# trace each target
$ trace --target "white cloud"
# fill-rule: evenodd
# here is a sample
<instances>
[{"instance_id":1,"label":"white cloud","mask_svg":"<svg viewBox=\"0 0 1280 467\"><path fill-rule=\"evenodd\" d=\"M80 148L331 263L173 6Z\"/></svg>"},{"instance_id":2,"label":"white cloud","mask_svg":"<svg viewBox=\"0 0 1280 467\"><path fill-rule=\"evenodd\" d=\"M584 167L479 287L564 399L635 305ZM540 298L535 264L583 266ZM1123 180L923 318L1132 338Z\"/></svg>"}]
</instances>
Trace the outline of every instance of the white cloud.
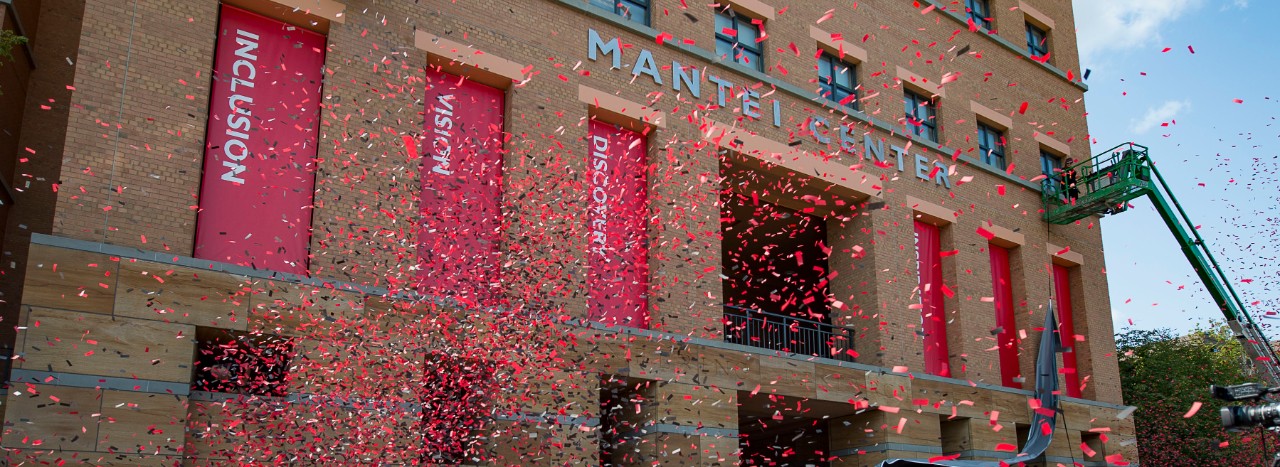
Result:
<instances>
[{"instance_id":1,"label":"white cloud","mask_svg":"<svg viewBox=\"0 0 1280 467\"><path fill-rule=\"evenodd\" d=\"M1227 11L1233 8L1243 10L1248 8L1249 4L1249 0L1233 0L1229 3L1224 2L1218 11Z\"/></svg>"},{"instance_id":2,"label":"white cloud","mask_svg":"<svg viewBox=\"0 0 1280 467\"><path fill-rule=\"evenodd\" d=\"M1185 100L1183 101L1168 101L1158 107L1149 108L1143 117L1139 120L1130 122L1130 130L1134 133L1140 134L1158 126L1163 123L1172 121L1182 111L1190 108L1190 102Z\"/></svg>"},{"instance_id":3,"label":"white cloud","mask_svg":"<svg viewBox=\"0 0 1280 467\"><path fill-rule=\"evenodd\" d=\"M1077 24L1081 59L1087 64L1092 62L1098 52L1109 50L1127 50L1151 44L1160 39L1160 31L1162 27L1201 5L1203 0L1073 0L1074 14ZM1237 6L1247 5L1247 0L1234 0Z\"/></svg>"}]
</instances>

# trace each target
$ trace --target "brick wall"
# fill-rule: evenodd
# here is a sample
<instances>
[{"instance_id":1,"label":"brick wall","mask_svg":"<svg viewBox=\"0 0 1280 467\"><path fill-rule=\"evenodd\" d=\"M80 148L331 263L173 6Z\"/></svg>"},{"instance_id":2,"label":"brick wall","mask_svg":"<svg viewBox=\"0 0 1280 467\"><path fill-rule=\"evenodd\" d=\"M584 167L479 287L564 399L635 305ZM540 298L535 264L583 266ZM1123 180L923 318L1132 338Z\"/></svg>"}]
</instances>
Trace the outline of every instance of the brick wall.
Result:
<instances>
[{"instance_id":1,"label":"brick wall","mask_svg":"<svg viewBox=\"0 0 1280 467\"><path fill-rule=\"evenodd\" d=\"M316 203L312 269L316 276L397 287L412 278L412 224L417 171L395 134L417 134L421 103L415 101L426 56L405 49L416 27L534 67L539 76L510 90L504 202L507 229L504 272L514 299L535 298L580 313L585 294L583 247L582 144L586 106L575 99L577 84L616 90L621 97L671 111L669 126L650 135L652 307L655 328L699 335L718 335L720 289L714 270L719 268L716 183L719 160L696 136L703 130L692 115L732 122L741 118L736 108L698 110L715 92L713 83L703 83L704 99L694 99L600 62L585 61L586 24L634 46L622 54L625 69L641 47L652 51L661 67L675 60L701 68L705 63L554 3L493 4L473 2L439 11L379 5L374 9L411 20L382 26L376 15L353 15L330 30ZM140 2L135 12L130 4L89 4L80 70L68 138L78 149L68 153L55 228L57 235L183 253L190 252L208 89L215 7L197 2ZM1012 116L1008 151L1013 175L1027 179L1039 174L1037 132L1051 133L1083 155L1088 152L1079 89L984 38L951 27L958 24L937 13L923 15L911 8L860 8L822 23L868 49L868 60L857 69L863 92L862 109L872 117L895 125L902 85L895 80L897 65L936 81L949 72L961 77L945 85L938 114L943 146L974 155L974 117L968 110L968 99ZM888 210L875 235L854 240L901 252L909 242L910 216L899 196L909 193L958 212L950 234L959 255L947 259L957 295L952 304L963 336L990 331L989 276L987 261L980 242L973 232L982 221L1022 228L1037 225L1038 193L959 163L951 180L973 179L950 191L912 177L910 160L904 172L867 167L882 177ZM769 75L802 89L816 89L809 24L826 12L810 5L795 5L766 24L765 61ZM785 116L781 129L762 121L742 125L776 141L802 140L800 148L826 154L847 165L867 164L867 154L836 151L804 136L804 119L816 115L849 122L879 138L886 134L840 113L777 91ZM878 292L891 330L904 330L914 319L904 305L915 285L910 268L885 268ZM712 9L699 7L668 14L654 11L653 28L710 48ZM983 342L961 339L953 349L958 361L982 380L994 374L994 355ZM1058 243L1100 259L1098 229L1051 228L1065 233ZM915 339L908 335L893 340L901 362L915 368ZM757 82L752 76L713 67L706 70L742 86ZM915 149L951 166L951 157L916 144ZM1091 333L1109 334L1104 318L1092 318ZM1069 12L1045 12L1060 18L1057 29L1069 31ZM1029 281L1029 303L1043 303L1045 296ZM539 28L523 33L522 20L544 17ZM1106 298L1092 279L1086 296ZM886 252L876 257L894 265L907 265ZM1082 308L1107 314L1105 303ZM1031 103L1026 115L1013 112L1025 101ZM889 143L906 147L906 140L890 136ZM1041 251L1034 234L1028 250ZM975 53L956 55L964 47Z\"/></svg>"},{"instance_id":2,"label":"brick wall","mask_svg":"<svg viewBox=\"0 0 1280 467\"><path fill-rule=\"evenodd\" d=\"M654 330L718 341L723 333L719 193L723 161L707 138L706 119L738 125L767 138L870 174L883 195L832 216L833 300L846 304L833 321L854 327L859 363L924 369L917 311L910 195L954 212L944 234L944 277L954 296L947 300L954 377L998 386L1000 373L994 343L989 260L978 227L995 223L1026 235L1025 244L1013 250L1014 297L1022 330L1022 373L1030 376L1039 325L1051 292L1047 243L1068 247L1087 258L1080 268L1077 332L1083 335L1081 373L1089 377L1086 398L1117 404L1121 401L1098 224L1092 219L1063 227L1040 222L1040 192L969 164L978 156L971 100L1007 116L1009 174L1024 181L1039 175L1039 132L1065 143L1077 159L1089 154L1081 88L936 11L923 14L908 3L840 9L820 26L867 50L868 59L857 68L862 114L890 126L887 130L760 81L758 75L714 63L578 8L586 2L470 0L454 3L348 1L344 20L329 24L310 269L311 276L402 290L412 285L419 162L409 160L400 136L421 134L423 70L429 58L413 44L418 29L532 68L527 81L509 84L503 178L503 277L511 302L559 310L570 318L586 316L586 104L576 99L580 84L665 111L668 124L649 135L651 315ZM218 4L211 0L86 0L51 232L57 236L185 256L192 252ZM839 151L839 135L827 132L834 144L822 145L806 130L809 117L853 125L859 135L907 148L900 119L903 84L896 80L898 66L938 83L946 73L959 77L938 91L935 84L914 84L941 94L938 122L941 147L911 141L910 150L947 166L953 190L916 178L911 157L903 170L877 166L859 143L854 151ZM774 3L779 11L766 23L765 74L804 93L818 89L810 27L829 7L812 2ZM714 51L712 7L656 0L651 29L672 35L664 41ZM1057 22L1052 33L1053 64L1062 71L1077 68L1069 3L1029 2ZM716 85L704 80L700 99L670 89L673 60L736 84L726 108L713 107ZM588 27L625 43L621 70L587 59ZM992 0L999 34L1017 47L1023 44L1022 15L1003 0ZM734 97L745 85L760 93L763 120L745 120ZM652 52L664 84L629 72L641 48ZM796 186L786 196L821 195L810 174L795 174ZM774 99L784 110L780 127L770 124Z\"/></svg>"}]
</instances>

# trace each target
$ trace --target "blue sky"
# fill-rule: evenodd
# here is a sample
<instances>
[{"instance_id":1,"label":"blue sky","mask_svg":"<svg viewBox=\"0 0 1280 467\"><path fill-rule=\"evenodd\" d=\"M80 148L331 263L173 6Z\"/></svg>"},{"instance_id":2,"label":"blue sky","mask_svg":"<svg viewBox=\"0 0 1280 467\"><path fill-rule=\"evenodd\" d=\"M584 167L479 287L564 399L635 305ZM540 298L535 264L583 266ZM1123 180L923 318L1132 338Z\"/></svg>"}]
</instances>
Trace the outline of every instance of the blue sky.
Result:
<instances>
[{"instance_id":1,"label":"blue sky","mask_svg":"<svg viewBox=\"0 0 1280 467\"><path fill-rule=\"evenodd\" d=\"M1084 68L1090 69L1086 100L1095 153L1130 140L1150 147L1153 160L1245 300L1256 317L1273 337L1280 337L1280 319L1264 316L1280 309L1280 182L1280 88L1280 51L1275 45L1276 20L1280 18L1280 2L1269 0L1073 0ZM1221 316L1149 202L1140 198L1128 212L1102 220L1113 316L1117 332L1126 327L1146 329L1166 327L1182 333Z\"/></svg>"}]
</instances>

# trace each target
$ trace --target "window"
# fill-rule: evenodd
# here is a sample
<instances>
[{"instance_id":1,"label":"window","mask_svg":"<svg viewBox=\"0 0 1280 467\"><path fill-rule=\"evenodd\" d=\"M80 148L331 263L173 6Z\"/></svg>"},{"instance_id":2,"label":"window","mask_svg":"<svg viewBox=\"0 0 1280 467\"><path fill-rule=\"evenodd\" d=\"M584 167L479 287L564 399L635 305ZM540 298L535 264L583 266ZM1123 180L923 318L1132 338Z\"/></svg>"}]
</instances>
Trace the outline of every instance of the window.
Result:
<instances>
[{"instance_id":1,"label":"window","mask_svg":"<svg viewBox=\"0 0 1280 467\"><path fill-rule=\"evenodd\" d=\"M981 161L985 164L1002 169L1007 169L1005 150L1004 137L1003 132L983 123L978 123L978 131L979 149L982 154Z\"/></svg>"},{"instance_id":2,"label":"window","mask_svg":"<svg viewBox=\"0 0 1280 467\"><path fill-rule=\"evenodd\" d=\"M1068 267L1057 264L1052 264L1052 275L1056 310L1058 314L1060 336L1062 343L1070 349L1062 353L1063 371L1065 382L1064 392L1068 397L1081 398L1082 394L1080 369L1077 363L1081 360L1088 362L1087 356L1080 357L1082 350L1075 339L1073 302L1078 302L1079 297L1075 296L1076 291L1071 283L1079 281L1079 267Z\"/></svg>"},{"instance_id":3,"label":"window","mask_svg":"<svg viewBox=\"0 0 1280 467\"><path fill-rule=\"evenodd\" d=\"M934 142L938 141L935 109L932 100L909 90L904 92L904 106L907 131L913 135Z\"/></svg>"},{"instance_id":4,"label":"window","mask_svg":"<svg viewBox=\"0 0 1280 467\"><path fill-rule=\"evenodd\" d=\"M643 449L647 440L631 435L638 432L647 425L644 417L631 416L628 409L651 403L657 399L656 381L641 380L612 375L604 375L598 389L600 407L598 432L599 466L619 466L633 460L637 449Z\"/></svg>"},{"instance_id":5,"label":"window","mask_svg":"<svg viewBox=\"0 0 1280 467\"><path fill-rule=\"evenodd\" d=\"M1013 292L1013 263L1010 258L1016 258L1009 249L992 243L988 243L994 299L995 321L998 331L996 335L998 350L998 360L1000 364L1001 384L1006 387L1022 389L1020 367L1015 329L1017 329Z\"/></svg>"},{"instance_id":6,"label":"window","mask_svg":"<svg viewBox=\"0 0 1280 467\"><path fill-rule=\"evenodd\" d=\"M252 335L244 332L202 327L197 327L197 346L195 380L192 389L202 391L276 397L283 397L288 395L287 375L293 352L294 343L292 339L268 335Z\"/></svg>"},{"instance_id":7,"label":"window","mask_svg":"<svg viewBox=\"0 0 1280 467\"><path fill-rule=\"evenodd\" d=\"M1042 189L1052 193L1058 193L1061 185L1061 174L1063 167L1063 161L1061 157L1042 149L1040 153L1040 163L1042 172L1047 178L1041 182Z\"/></svg>"},{"instance_id":8,"label":"window","mask_svg":"<svg viewBox=\"0 0 1280 467\"><path fill-rule=\"evenodd\" d=\"M856 67L827 52L823 52L819 59L819 81L822 97L835 101L848 108L858 110L857 92Z\"/></svg>"},{"instance_id":9,"label":"window","mask_svg":"<svg viewBox=\"0 0 1280 467\"><path fill-rule=\"evenodd\" d=\"M970 22L977 28L991 31L992 25L990 11L988 0L966 0L966 9Z\"/></svg>"},{"instance_id":10,"label":"window","mask_svg":"<svg viewBox=\"0 0 1280 467\"><path fill-rule=\"evenodd\" d=\"M650 23L649 16L650 0L589 0L591 5L604 10L612 12L627 19L648 26Z\"/></svg>"},{"instance_id":11,"label":"window","mask_svg":"<svg viewBox=\"0 0 1280 467\"><path fill-rule=\"evenodd\" d=\"M944 271L942 259L942 227L918 220L914 220L914 240L916 251L916 267L920 293L916 296L920 309L922 337L924 346L925 372L934 376L951 377L949 345L947 336L948 312L944 292Z\"/></svg>"},{"instance_id":12,"label":"window","mask_svg":"<svg viewBox=\"0 0 1280 467\"><path fill-rule=\"evenodd\" d=\"M424 437L423 462L432 465L455 465L477 458L484 443L483 434L488 424L492 404L491 399L497 385L493 363L478 359L455 355L442 351L433 351L424 362L424 369L419 394L422 410L420 430Z\"/></svg>"},{"instance_id":13,"label":"window","mask_svg":"<svg viewBox=\"0 0 1280 467\"><path fill-rule=\"evenodd\" d=\"M1086 454L1085 461L1092 461L1105 460L1106 445L1102 440L1102 433L1090 432L1080 432L1081 444L1090 449L1084 453ZM1091 456L1089 451L1092 452Z\"/></svg>"},{"instance_id":14,"label":"window","mask_svg":"<svg viewBox=\"0 0 1280 467\"><path fill-rule=\"evenodd\" d=\"M1031 433L1031 424L1015 423L1016 436L1018 449L1024 453L1026 449L1026 445L1029 440L1029 437Z\"/></svg>"},{"instance_id":15,"label":"window","mask_svg":"<svg viewBox=\"0 0 1280 467\"><path fill-rule=\"evenodd\" d=\"M1026 25L1026 34L1028 53L1034 57L1043 57L1049 55L1048 44L1048 32L1029 22Z\"/></svg>"},{"instance_id":16,"label":"window","mask_svg":"<svg viewBox=\"0 0 1280 467\"><path fill-rule=\"evenodd\" d=\"M728 57L734 62L742 64L760 71L764 70L762 59L763 49L760 37L758 25L760 21L743 17L732 10L717 12L715 21L716 49L716 54L723 59Z\"/></svg>"},{"instance_id":17,"label":"window","mask_svg":"<svg viewBox=\"0 0 1280 467\"><path fill-rule=\"evenodd\" d=\"M941 435L941 441L943 453L948 454L963 452L972 449L972 440L970 418L962 417L956 417L945 415L939 415L939 420Z\"/></svg>"},{"instance_id":18,"label":"window","mask_svg":"<svg viewBox=\"0 0 1280 467\"><path fill-rule=\"evenodd\" d=\"M648 304L649 267L647 217L647 137L641 133L592 118L588 125L589 141L585 157L591 169L587 173L589 198L587 206L590 228L586 266L588 319L608 325L647 329L649 325Z\"/></svg>"},{"instance_id":19,"label":"window","mask_svg":"<svg viewBox=\"0 0 1280 467\"><path fill-rule=\"evenodd\" d=\"M429 68L425 73L423 134L427 135L420 151L417 232L417 285L419 294L454 297L466 302L495 304L502 294L498 279L501 268L502 222L502 182L506 92L475 80Z\"/></svg>"},{"instance_id":20,"label":"window","mask_svg":"<svg viewBox=\"0 0 1280 467\"><path fill-rule=\"evenodd\" d=\"M220 12L207 123L203 165L192 255L196 258L301 275L308 275L316 176L317 138L321 131L321 114L315 98L322 90L327 36L224 4ZM268 222L246 222L246 214L255 219L272 219ZM273 156L259 160L259 154Z\"/></svg>"}]
</instances>

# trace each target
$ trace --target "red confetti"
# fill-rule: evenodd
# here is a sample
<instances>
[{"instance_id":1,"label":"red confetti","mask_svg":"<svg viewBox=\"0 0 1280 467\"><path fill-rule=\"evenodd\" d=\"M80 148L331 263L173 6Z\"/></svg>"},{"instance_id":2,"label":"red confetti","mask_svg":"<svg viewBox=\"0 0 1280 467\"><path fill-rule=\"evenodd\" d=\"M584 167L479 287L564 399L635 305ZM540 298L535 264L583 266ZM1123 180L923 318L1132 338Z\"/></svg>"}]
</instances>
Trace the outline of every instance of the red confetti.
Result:
<instances>
[{"instance_id":1,"label":"red confetti","mask_svg":"<svg viewBox=\"0 0 1280 467\"><path fill-rule=\"evenodd\" d=\"M1188 411L1183 416L1183 418L1189 418L1195 415L1202 406L1202 402L1196 400L1192 405Z\"/></svg>"}]
</instances>

